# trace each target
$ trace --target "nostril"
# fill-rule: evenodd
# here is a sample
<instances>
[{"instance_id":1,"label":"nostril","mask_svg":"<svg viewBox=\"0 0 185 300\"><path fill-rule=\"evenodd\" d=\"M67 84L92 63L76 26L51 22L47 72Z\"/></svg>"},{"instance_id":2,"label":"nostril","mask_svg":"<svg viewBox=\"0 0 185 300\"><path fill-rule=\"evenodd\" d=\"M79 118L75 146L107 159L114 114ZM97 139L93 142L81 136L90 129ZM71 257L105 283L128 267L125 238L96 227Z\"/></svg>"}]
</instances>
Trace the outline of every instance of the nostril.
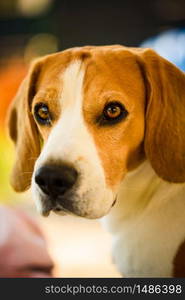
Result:
<instances>
[{"instance_id":1,"label":"nostril","mask_svg":"<svg viewBox=\"0 0 185 300\"><path fill-rule=\"evenodd\" d=\"M35 181L36 183L45 194L49 195L49 187L47 178L45 178L43 171L42 173L42 168L41 170L38 170L37 174L35 176Z\"/></svg>"},{"instance_id":2,"label":"nostril","mask_svg":"<svg viewBox=\"0 0 185 300\"><path fill-rule=\"evenodd\" d=\"M63 182L59 179L58 178L53 181L53 185L57 187L61 187L63 184Z\"/></svg>"},{"instance_id":3,"label":"nostril","mask_svg":"<svg viewBox=\"0 0 185 300\"><path fill-rule=\"evenodd\" d=\"M39 176L35 176L35 181L38 185L43 186L45 186L45 182L43 178Z\"/></svg>"}]
</instances>

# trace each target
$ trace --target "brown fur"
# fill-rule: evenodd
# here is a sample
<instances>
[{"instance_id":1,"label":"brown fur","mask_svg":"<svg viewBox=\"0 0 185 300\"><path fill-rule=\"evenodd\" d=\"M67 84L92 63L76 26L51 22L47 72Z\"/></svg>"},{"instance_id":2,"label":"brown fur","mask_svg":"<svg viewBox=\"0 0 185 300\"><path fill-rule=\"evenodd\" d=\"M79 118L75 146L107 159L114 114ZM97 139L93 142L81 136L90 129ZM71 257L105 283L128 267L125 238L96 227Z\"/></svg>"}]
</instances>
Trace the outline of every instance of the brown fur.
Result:
<instances>
[{"instance_id":1,"label":"brown fur","mask_svg":"<svg viewBox=\"0 0 185 300\"><path fill-rule=\"evenodd\" d=\"M169 62L156 54L153 50L146 50L142 55L140 54L142 62L141 64L145 80L148 84L148 93L147 102L146 121L145 150L146 154L158 176L169 182L185 182L185 74Z\"/></svg>"},{"instance_id":2,"label":"brown fur","mask_svg":"<svg viewBox=\"0 0 185 300\"><path fill-rule=\"evenodd\" d=\"M13 140L16 146L16 151L15 164L12 172L11 179L11 184L16 191L22 191L27 189L30 187L30 183L33 170L34 164L40 152L40 146L39 137L36 125L33 119L30 109L29 105L30 97L32 97L34 92L36 76L39 71L39 64L36 64L30 71L27 77L23 82L11 106L9 114L9 128L10 136Z\"/></svg>"}]
</instances>

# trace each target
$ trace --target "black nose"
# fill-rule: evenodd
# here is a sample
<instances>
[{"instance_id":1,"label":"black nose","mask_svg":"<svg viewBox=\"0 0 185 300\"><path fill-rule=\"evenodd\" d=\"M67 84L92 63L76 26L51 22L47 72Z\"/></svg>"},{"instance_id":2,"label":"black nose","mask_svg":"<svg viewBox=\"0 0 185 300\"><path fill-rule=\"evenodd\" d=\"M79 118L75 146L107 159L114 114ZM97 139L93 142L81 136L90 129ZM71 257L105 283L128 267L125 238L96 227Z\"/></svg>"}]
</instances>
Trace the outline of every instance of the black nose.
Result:
<instances>
[{"instance_id":1,"label":"black nose","mask_svg":"<svg viewBox=\"0 0 185 300\"><path fill-rule=\"evenodd\" d=\"M65 165L60 166L52 165L48 165L40 168L36 173L35 177L35 181L39 186L44 193L54 198L61 195L65 194L68 190L72 188L72 187L75 183L77 179L78 174L75 168Z\"/></svg>"}]
</instances>

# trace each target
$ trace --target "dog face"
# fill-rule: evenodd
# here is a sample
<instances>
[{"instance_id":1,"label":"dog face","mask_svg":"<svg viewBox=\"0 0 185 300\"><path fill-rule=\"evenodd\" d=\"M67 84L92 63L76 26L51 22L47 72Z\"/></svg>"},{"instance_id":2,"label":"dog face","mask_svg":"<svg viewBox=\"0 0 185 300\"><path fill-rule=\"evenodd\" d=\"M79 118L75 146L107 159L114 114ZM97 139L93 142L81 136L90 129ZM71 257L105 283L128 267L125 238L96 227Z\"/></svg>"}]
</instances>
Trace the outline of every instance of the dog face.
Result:
<instances>
[{"instance_id":1,"label":"dog face","mask_svg":"<svg viewBox=\"0 0 185 300\"><path fill-rule=\"evenodd\" d=\"M103 216L108 213L116 199L120 184L128 172L138 166L144 158L148 158L157 174L168 181L181 182L185 180L185 136L182 128L185 124L182 114L185 110L185 96L182 88L185 83L185 77L183 73L152 51L115 46L106 46L102 47L89 47L75 48L42 58L35 62L20 89L17 96L12 105L9 119L10 135L16 144L17 152L17 158L12 177L12 184L17 191L24 190L31 185L38 209L44 215L48 215L51 210L58 212L71 212L83 217L96 218ZM173 152L174 148L179 149L178 155Z\"/></svg>"}]
</instances>

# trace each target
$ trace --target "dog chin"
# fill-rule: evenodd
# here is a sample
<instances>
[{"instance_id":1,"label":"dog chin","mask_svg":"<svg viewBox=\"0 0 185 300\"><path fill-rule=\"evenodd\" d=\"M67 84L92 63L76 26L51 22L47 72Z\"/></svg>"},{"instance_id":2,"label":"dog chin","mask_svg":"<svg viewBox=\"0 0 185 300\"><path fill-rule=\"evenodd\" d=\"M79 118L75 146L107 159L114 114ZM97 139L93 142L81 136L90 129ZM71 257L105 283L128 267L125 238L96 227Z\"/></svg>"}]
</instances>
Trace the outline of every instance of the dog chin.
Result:
<instances>
[{"instance_id":1,"label":"dog chin","mask_svg":"<svg viewBox=\"0 0 185 300\"><path fill-rule=\"evenodd\" d=\"M74 212L63 210L61 207L61 210L54 210L52 211L58 215L63 216L65 216L70 215L75 217L79 217L89 219L98 219L105 216L108 212L106 213L102 213L102 214L94 212L95 213L91 212L92 213L84 212Z\"/></svg>"},{"instance_id":2,"label":"dog chin","mask_svg":"<svg viewBox=\"0 0 185 300\"><path fill-rule=\"evenodd\" d=\"M90 210L92 211L76 209L70 210L66 209L62 207L58 208L54 208L49 210L47 208L43 207L42 210L40 210L41 215L46 217L49 216L50 213L53 212L58 215L63 216L68 216L80 217L90 219L98 219L102 217L103 217L108 214L109 210L107 211L96 211ZM111 210L111 207L110 208Z\"/></svg>"},{"instance_id":3,"label":"dog chin","mask_svg":"<svg viewBox=\"0 0 185 300\"><path fill-rule=\"evenodd\" d=\"M93 209L93 207L85 207L87 206L83 204L83 206L79 201L79 204L71 202L69 208L66 208L61 205L57 205L54 207L53 207L47 203L51 203L45 200L47 199L41 197L41 199L38 199L36 202L36 206L38 211L42 216L47 217L49 216L51 212L53 212L58 215L63 216L69 215L77 217L81 217L89 219L98 219L108 214L112 206L112 204L108 209L104 210L101 210Z\"/></svg>"},{"instance_id":4,"label":"dog chin","mask_svg":"<svg viewBox=\"0 0 185 300\"><path fill-rule=\"evenodd\" d=\"M57 199L50 199L50 197L45 194L38 188L33 185L32 190L33 198L34 198L37 210L41 215L47 217L52 212L60 216L71 215L91 219L97 219L102 217L108 214L111 208L115 202L115 198L109 194L109 201L104 201L107 200L106 195L103 195L103 198L96 195L96 199L92 199L92 194L90 197L89 193L84 194L82 198L74 191L69 192L66 196L63 196ZM96 200L100 198L99 202ZM103 204L100 203L105 203Z\"/></svg>"}]
</instances>

